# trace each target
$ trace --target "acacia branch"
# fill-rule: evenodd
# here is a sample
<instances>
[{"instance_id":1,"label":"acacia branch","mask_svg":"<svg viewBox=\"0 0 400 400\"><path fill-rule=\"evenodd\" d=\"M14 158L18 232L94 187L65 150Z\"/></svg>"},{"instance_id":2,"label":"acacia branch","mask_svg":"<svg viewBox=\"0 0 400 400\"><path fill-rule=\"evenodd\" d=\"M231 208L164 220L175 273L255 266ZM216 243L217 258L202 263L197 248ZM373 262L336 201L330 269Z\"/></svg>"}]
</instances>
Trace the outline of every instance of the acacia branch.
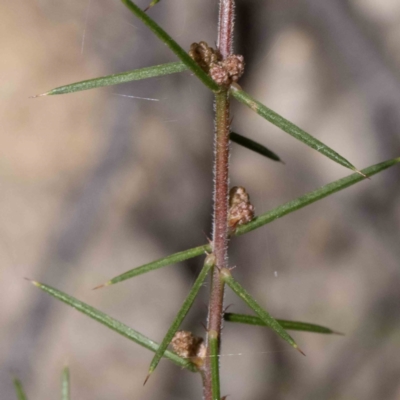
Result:
<instances>
[{"instance_id":1,"label":"acacia branch","mask_svg":"<svg viewBox=\"0 0 400 400\"><path fill-rule=\"evenodd\" d=\"M216 129L215 138L214 183L213 241L213 251L216 261L211 280L211 289L208 313L207 338L207 356L203 376L204 396L205 400L219 400L219 361L215 359L219 354L223 313L224 283L220 276L220 270L228 267L228 207L229 185L229 143L230 121L229 92L225 89L215 95L215 125ZM220 0L219 23L218 39L217 44L223 60L232 54L234 11L234 0Z\"/></svg>"}]
</instances>

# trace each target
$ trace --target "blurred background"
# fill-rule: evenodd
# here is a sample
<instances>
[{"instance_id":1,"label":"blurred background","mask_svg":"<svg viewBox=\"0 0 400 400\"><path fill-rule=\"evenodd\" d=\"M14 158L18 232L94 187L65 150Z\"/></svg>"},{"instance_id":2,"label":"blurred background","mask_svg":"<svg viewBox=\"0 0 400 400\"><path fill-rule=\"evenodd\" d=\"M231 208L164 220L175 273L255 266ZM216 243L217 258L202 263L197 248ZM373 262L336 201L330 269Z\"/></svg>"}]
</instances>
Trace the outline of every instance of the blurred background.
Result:
<instances>
[{"instance_id":1,"label":"blurred background","mask_svg":"<svg viewBox=\"0 0 400 400\"><path fill-rule=\"evenodd\" d=\"M176 60L173 54L117 0L68 1L50 0L1 2L0 181L0 272L0 387L2 400L15 399L11 379L17 375L23 381L30 400L59 397L60 374L65 363L71 367L73 398L86 400L159 399L168 400L201 399L201 386L198 377L164 360L144 388L142 384L153 354L39 291L22 278L27 277L52 285L107 313L157 341L161 340L202 266L202 258L171 266L101 290L91 291L93 287L129 269L172 253L205 243L211 227L213 131L212 96L192 75L185 73L63 96L27 98L67 83ZM222 393L230 399L334 400L355 399L400 399L400 246L399 235L400 207L399 166L231 242L230 263L237 266L235 276L276 317L323 324L346 334L342 337L297 332L293 336L307 355L306 359L264 328L225 324L222 352ZM240 84L258 99L338 151L360 169L400 155L400 3L395 0L267 0L237 0L236 52L245 56L247 68ZM276 163L232 144L231 183L247 188L258 215L350 173L279 130L239 104L233 104L233 130L259 141L279 154L286 164ZM217 0L164 0L148 12L187 50L192 42L204 40L213 46L216 36ZM206 285L183 327L203 336L208 290ZM231 311L248 312L238 299L227 292L226 301ZM121 95L150 98L158 101L129 98ZM137 0L143 9L150 0Z\"/></svg>"}]
</instances>

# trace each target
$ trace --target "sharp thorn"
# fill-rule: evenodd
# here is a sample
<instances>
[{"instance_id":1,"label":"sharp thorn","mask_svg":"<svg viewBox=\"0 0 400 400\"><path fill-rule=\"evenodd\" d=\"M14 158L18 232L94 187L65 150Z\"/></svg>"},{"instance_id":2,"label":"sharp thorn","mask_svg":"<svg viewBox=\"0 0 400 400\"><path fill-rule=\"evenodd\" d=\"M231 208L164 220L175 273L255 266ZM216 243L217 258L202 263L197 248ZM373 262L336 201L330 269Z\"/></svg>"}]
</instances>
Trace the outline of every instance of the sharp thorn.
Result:
<instances>
[{"instance_id":1,"label":"sharp thorn","mask_svg":"<svg viewBox=\"0 0 400 400\"><path fill-rule=\"evenodd\" d=\"M341 332L335 331L332 330L332 334L337 334L338 335L345 336L345 334Z\"/></svg>"},{"instance_id":2,"label":"sharp thorn","mask_svg":"<svg viewBox=\"0 0 400 400\"><path fill-rule=\"evenodd\" d=\"M296 344L296 347L295 347L297 351L299 351L303 356L307 356L306 355Z\"/></svg>"},{"instance_id":3,"label":"sharp thorn","mask_svg":"<svg viewBox=\"0 0 400 400\"><path fill-rule=\"evenodd\" d=\"M92 289L92 290L96 290L107 286L111 285L111 282L109 281L105 283L97 286Z\"/></svg>"},{"instance_id":4,"label":"sharp thorn","mask_svg":"<svg viewBox=\"0 0 400 400\"><path fill-rule=\"evenodd\" d=\"M45 93L40 94L31 96L27 97L29 98L36 98L46 96L50 93L47 92Z\"/></svg>"},{"instance_id":5,"label":"sharp thorn","mask_svg":"<svg viewBox=\"0 0 400 400\"><path fill-rule=\"evenodd\" d=\"M367 179L371 180L372 179L360 171L356 169L355 168L355 172Z\"/></svg>"},{"instance_id":6,"label":"sharp thorn","mask_svg":"<svg viewBox=\"0 0 400 400\"><path fill-rule=\"evenodd\" d=\"M36 286L38 286L36 287L40 286L39 282L38 282L26 277L24 277L24 279Z\"/></svg>"},{"instance_id":7,"label":"sharp thorn","mask_svg":"<svg viewBox=\"0 0 400 400\"><path fill-rule=\"evenodd\" d=\"M151 373L150 371L144 381L143 386L145 386L151 374Z\"/></svg>"}]
</instances>

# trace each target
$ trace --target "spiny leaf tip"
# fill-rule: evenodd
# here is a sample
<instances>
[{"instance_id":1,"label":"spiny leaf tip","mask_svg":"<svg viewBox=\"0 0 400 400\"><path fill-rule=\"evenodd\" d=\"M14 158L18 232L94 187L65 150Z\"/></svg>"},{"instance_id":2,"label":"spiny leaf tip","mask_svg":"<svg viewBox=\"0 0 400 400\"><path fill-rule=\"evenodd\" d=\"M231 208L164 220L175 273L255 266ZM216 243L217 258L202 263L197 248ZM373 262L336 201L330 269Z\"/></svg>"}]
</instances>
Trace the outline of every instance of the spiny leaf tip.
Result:
<instances>
[{"instance_id":1,"label":"spiny leaf tip","mask_svg":"<svg viewBox=\"0 0 400 400\"><path fill-rule=\"evenodd\" d=\"M145 386L147 382L150 377L150 376L153 371L150 370L144 381L143 386Z\"/></svg>"},{"instance_id":2,"label":"spiny leaf tip","mask_svg":"<svg viewBox=\"0 0 400 400\"><path fill-rule=\"evenodd\" d=\"M370 177L366 175L361 171L354 167L353 170L357 173L363 177L367 179L371 179Z\"/></svg>"},{"instance_id":3,"label":"spiny leaf tip","mask_svg":"<svg viewBox=\"0 0 400 400\"><path fill-rule=\"evenodd\" d=\"M112 283L113 282L109 281L105 283L97 286L92 289L92 290L96 290L104 287L110 286Z\"/></svg>"},{"instance_id":4,"label":"spiny leaf tip","mask_svg":"<svg viewBox=\"0 0 400 400\"><path fill-rule=\"evenodd\" d=\"M299 348L297 344L293 345L294 348L304 356L306 356L306 354Z\"/></svg>"},{"instance_id":5,"label":"spiny leaf tip","mask_svg":"<svg viewBox=\"0 0 400 400\"><path fill-rule=\"evenodd\" d=\"M24 279L31 283L35 286L40 287L40 283L29 278L25 277L24 278Z\"/></svg>"},{"instance_id":6,"label":"spiny leaf tip","mask_svg":"<svg viewBox=\"0 0 400 400\"><path fill-rule=\"evenodd\" d=\"M49 92L45 92L47 93L44 93L36 95L29 96L28 98L31 98L29 99L34 98L43 97L49 95Z\"/></svg>"}]
</instances>

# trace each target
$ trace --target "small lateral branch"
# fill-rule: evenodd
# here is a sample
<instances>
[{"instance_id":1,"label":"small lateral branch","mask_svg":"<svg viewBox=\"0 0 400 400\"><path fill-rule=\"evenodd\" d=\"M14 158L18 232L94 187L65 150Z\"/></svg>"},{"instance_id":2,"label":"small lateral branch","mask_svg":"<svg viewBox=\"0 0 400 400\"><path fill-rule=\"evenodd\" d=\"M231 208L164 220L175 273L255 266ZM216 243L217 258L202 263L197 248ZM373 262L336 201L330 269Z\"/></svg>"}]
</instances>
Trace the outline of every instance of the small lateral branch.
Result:
<instances>
[{"instance_id":1,"label":"small lateral branch","mask_svg":"<svg viewBox=\"0 0 400 400\"><path fill-rule=\"evenodd\" d=\"M214 331L210 331L209 334L208 347L209 345L209 352L208 354L210 358L211 371L212 381L212 399L220 399L220 386L219 363L219 340L218 333Z\"/></svg>"}]
</instances>

